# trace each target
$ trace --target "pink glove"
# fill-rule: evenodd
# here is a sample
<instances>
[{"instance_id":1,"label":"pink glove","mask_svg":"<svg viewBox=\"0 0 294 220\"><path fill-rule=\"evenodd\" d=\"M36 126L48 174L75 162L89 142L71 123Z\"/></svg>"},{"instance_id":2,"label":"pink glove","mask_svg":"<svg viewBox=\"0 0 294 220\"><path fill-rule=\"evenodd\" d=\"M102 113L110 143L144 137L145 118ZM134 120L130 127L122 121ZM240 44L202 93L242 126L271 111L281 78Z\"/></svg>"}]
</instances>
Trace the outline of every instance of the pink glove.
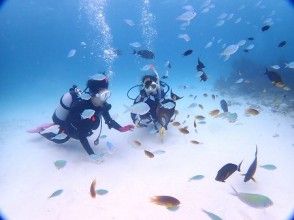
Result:
<instances>
[{"instance_id":1,"label":"pink glove","mask_svg":"<svg viewBox=\"0 0 294 220\"><path fill-rule=\"evenodd\" d=\"M120 128L119 129L120 132L124 132L129 131L134 129L134 125L127 125L125 126L124 126Z\"/></svg>"}]
</instances>

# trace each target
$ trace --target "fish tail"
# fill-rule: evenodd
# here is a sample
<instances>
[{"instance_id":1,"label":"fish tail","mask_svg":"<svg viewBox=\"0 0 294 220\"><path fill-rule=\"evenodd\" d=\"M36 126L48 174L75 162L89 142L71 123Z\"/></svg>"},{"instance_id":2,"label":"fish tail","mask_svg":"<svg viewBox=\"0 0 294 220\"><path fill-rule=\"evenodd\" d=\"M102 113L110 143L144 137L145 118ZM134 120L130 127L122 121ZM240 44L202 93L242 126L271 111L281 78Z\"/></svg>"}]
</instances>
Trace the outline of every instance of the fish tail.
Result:
<instances>
[{"instance_id":1,"label":"fish tail","mask_svg":"<svg viewBox=\"0 0 294 220\"><path fill-rule=\"evenodd\" d=\"M257 150L258 152L257 148L257 144L256 147L255 157L257 157Z\"/></svg>"},{"instance_id":2,"label":"fish tail","mask_svg":"<svg viewBox=\"0 0 294 220\"><path fill-rule=\"evenodd\" d=\"M202 209L202 213L203 212L207 214L209 214L208 211L207 211L204 209Z\"/></svg>"},{"instance_id":3,"label":"fish tail","mask_svg":"<svg viewBox=\"0 0 294 220\"><path fill-rule=\"evenodd\" d=\"M241 171L241 165L243 161L243 159L238 166L238 169L237 169L240 173Z\"/></svg>"},{"instance_id":4,"label":"fish tail","mask_svg":"<svg viewBox=\"0 0 294 220\"><path fill-rule=\"evenodd\" d=\"M230 193L233 194L231 195L238 196L238 193L236 189L231 185L232 190L233 188L234 193Z\"/></svg>"}]
</instances>

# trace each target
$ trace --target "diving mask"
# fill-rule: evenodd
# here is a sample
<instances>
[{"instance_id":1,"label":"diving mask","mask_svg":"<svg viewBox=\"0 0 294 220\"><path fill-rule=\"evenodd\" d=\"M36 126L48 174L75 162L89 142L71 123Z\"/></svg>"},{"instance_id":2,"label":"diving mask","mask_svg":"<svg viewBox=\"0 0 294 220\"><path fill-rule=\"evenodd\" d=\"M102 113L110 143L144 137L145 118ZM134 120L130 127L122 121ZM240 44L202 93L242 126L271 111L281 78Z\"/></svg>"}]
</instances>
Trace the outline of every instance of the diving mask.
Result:
<instances>
[{"instance_id":1,"label":"diving mask","mask_svg":"<svg viewBox=\"0 0 294 220\"><path fill-rule=\"evenodd\" d=\"M149 80L144 83L144 88L147 93L155 93L158 87L157 83L153 81Z\"/></svg>"}]
</instances>

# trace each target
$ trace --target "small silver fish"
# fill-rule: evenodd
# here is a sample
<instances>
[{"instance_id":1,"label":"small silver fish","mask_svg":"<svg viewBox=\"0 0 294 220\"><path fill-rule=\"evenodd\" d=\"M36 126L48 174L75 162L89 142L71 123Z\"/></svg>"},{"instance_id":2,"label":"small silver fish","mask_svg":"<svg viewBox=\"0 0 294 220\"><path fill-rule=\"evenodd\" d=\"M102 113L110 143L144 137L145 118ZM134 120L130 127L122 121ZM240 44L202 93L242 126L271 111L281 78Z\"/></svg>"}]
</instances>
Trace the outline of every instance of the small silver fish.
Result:
<instances>
[{"instance_id":1,"label":"small silver fish","mask_svg":"<svg viewBox=\"0 0 294 220\"><path fill-rule=\"evenodd\" d=\"M202 209L203 212L207 214L210 218L212 220L221 220L223 219L213 213L211 212L205 211L207 210Z\"/></svg>"},{"instance_id":2,"label":"small silver fish","mask_svg":"<svg viewBox=\"0 0 294 220\"><path fill-rule=\"evenodd\" d=\"M166 152L163 150L157 150L151 153L155 154L164 154Z\"/></svg>"},{"instance_id":3,"label":"small silver fish","mask_svg":"<svg viewBox=\"0 0 294 220\"><path fill-rule=\"evenodd\" d=\"M104 195L108 193L108 191L104 189L98 189L97 191L96 189L96 194L100 195Z\"/></svg>"},{"instance_id":4,"label":"small silver fish","mask_svg":"<svg viewBox=\"0 0 294 220\"><path fill-rule=\"evenodd\" d=\"M204 178L204 175L196 175L192 177L188 180L190 181L195 180L200 180Z\"/></svg>"},{"instance_id":5,"label":"small silver fish","mask_svg":"<svg viewBox=\"0 0 294 220\"><path fill-rule=\"evenodd\" d=\"M60 169L64 167L66 165L67 161L63 160L58 160L54 162L55 167L59 170Z\"/></svg>"},{"instance_id":6,"label":"small silver fish","mask_svg":"<svg viewBox=\"0 0 294 220\"><path fill-rule=\"evenodd\" d=\"M60 195L63 191L62 189L58 190L57 190L48 197L49 198L55 197Z\"/></svg>"},{"instance_id":7,"label":"small silver fish","mask_svg":"<svg viewBox=\"0 0 294 220\"><path fill-rule=\"evenodd\" d=\"M274 165L272 164L265 164L267 165L262 165L259 167L269 170L274 170L278 168Z\"/></svg>"}]
</instances>

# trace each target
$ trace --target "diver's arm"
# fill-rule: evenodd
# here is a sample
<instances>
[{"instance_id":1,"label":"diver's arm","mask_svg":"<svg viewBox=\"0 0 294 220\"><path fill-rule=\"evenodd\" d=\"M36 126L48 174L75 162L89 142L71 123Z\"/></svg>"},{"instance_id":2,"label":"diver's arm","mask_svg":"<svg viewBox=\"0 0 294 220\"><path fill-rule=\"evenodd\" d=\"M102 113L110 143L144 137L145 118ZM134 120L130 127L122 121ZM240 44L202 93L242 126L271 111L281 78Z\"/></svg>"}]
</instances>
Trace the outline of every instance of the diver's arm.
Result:
<instances>
[{"instance_id":1,"label":"diver's arm","mask_svg":"<svg viewBox=\"0 0 294 220\"><path fill-rule=\"evenodd\" d=\"M111 108L111 104L105 103L103 107L103 110L102 115L106 124L107 124L110 129L113 128L117 130L119 130L123 127L117 123L117 122L112 119L109 113L109 111Z\"/></svg>"}]
</instances>

